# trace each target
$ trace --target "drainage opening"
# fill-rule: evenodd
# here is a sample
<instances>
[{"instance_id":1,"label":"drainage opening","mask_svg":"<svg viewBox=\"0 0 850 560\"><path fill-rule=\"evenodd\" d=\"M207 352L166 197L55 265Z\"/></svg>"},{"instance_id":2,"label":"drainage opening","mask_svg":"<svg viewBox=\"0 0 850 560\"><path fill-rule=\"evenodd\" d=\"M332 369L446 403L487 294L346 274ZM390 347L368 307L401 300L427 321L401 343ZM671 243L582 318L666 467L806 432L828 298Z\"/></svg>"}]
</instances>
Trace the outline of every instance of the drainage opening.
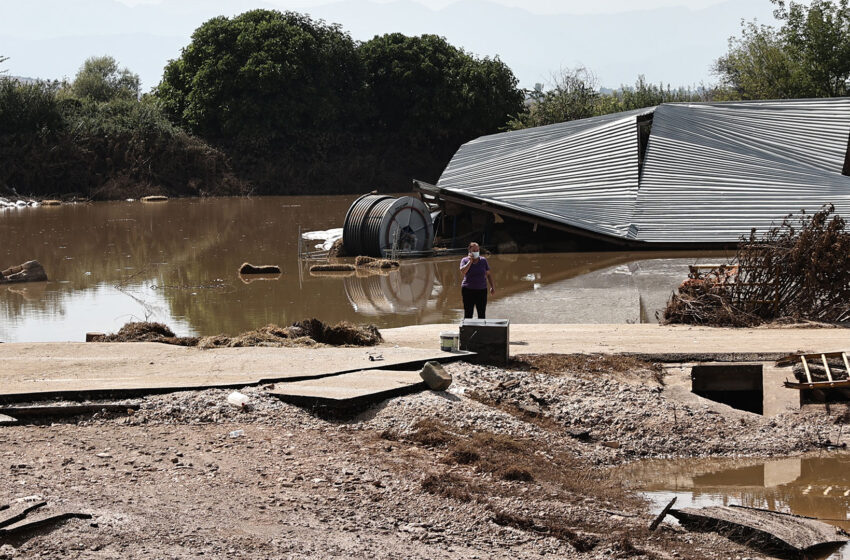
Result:
<instances>
[{"instance_id":1,"label":"drainage opening","mask_svg":"<svg viewBox=\"0 0 850 560\"><path fill-rule=\"evenodd\" d=\"M702 397L742 410L759 414L763 414L763 373L761 364L705 364L693 366L691 373L692 385L692 392Z\"/></svg>"}]
</instances>

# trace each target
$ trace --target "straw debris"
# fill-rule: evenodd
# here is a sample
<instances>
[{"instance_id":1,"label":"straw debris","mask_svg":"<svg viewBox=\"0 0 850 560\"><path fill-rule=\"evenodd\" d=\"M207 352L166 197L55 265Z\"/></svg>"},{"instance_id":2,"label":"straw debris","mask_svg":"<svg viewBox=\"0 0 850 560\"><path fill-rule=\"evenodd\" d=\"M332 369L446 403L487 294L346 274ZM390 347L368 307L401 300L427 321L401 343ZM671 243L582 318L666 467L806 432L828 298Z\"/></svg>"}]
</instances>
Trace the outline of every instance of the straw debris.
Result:
<instances>
[{"instance_id":1,"label":"straw debris","mask_svg":"<svg viewBox=\"0 0 850 560\"><path fill-rule=\"evenodd\" d=\"M355 266L359 268L360 267L384 269L393 269L397 268L401 265L398 261L386 259L379 259L367 256L361 256L356 256L355 262Z\"/></svg>"},{"instance_id":2,"label":"straw debris","mask_svg":"<svg viewBox=\"0 0 850 560\"><path fill-rule=\"evenodd\" d=\"M347 263L338 263L336 264L320 264L312 265L309 270L311 272L352 272L356 270L355 266Z\"/></svg>"},{"instance_id":3,"label":"straw debris","mask_svg":"<svg viewBox=\"0 0 850 560\"><path fill-rule=\"evenodd\" d=\"M202 337L178 337L165 324L149 322L135 322L124 325L117 333L93 338L93 342L156 342L186 346L196 346L200 348L247 347L317 347L325 345L336 346L373 346L383 341L379 331L375 325L355 325L344 321L333 325L328 325L315 318L298 322L287 328L272 324L234 336L218 335Z\"/></svg>"},{"instance_id":4,"label":"straw debris","mask_svg":"<svg viewBox=\"0 0 850 560\"><path fill-rule=\"evenodd\" d=\"M341 258L349 256L345 251L343 240L342 238L335 240L328 251L328 258L330 259Z\"/></svg>"},{"instance_id":5,"label":"straw debris","mask_svg":"<svg viewBox=\"0 0 850 560\"><path fill-rule=\"evenodd\" d=\"M276 265L256 265L246 262L239 267L239 274L245 275L264 274L281 274L281 268Z\"/></svg>"},{"instance_id":6,"label":"straw debris","mask_svg":"<svg viewBox=\"0 0 850 560\"><path fill-rule=\"evenodd\" d=\"M161 323L151 322L131 322L126 324L116 333L91 338L93 342L157 342L185 346L195 346L199 339L195 337L177 337L173 331L167 326Z\"/></svg>"},{"instance_id":7,"label":"straw debris","mask_svg":"<svg viewBox=\"0 0 850 560\"><path fill-rule=\"evenodd\" d=\"M738 249L732 265L724 265L707 272L692 266L688 277L668 303L661 320L665 324L677 323L745 327L773 321L816 321L838 323L850 321L850 236L843 218L835 214L833 205L827 205L815 214L807 215L803 211L796 220L790 214L779 224L758 237L755 230L739 242Z\"/></svg>"}]
</instances>

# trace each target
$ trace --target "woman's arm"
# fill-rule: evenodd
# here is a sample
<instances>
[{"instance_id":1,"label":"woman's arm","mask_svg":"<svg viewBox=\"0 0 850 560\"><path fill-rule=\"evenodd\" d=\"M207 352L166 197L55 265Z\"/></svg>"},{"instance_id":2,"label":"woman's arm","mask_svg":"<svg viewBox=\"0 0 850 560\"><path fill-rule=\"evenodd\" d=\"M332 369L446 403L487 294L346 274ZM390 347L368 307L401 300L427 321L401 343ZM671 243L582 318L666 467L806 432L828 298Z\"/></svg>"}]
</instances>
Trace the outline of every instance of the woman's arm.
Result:
<instances>
[{"instance_id":1,"label":"woman's arm","mask_svg":"<svg viewBox=\"0 0 850 560\"><path fill-rule=\"evenodd\" d=\"M490 292L492 295L495 291L495 286L493 278L489 269L486 272L486 277L490 287Z\"/></svg>"},{"instance_id":2,"label":"woman's arm","mask_svg":"<svg viewBox=\"0 0 850 560\"><path fill-rule=\"evenodd\" d=\"M463 276L465 277L472 264L472 260L470 259L466 259L467 262L465 266L462 259L461 263L460 270Z\"/></svg>"}]
</instances>

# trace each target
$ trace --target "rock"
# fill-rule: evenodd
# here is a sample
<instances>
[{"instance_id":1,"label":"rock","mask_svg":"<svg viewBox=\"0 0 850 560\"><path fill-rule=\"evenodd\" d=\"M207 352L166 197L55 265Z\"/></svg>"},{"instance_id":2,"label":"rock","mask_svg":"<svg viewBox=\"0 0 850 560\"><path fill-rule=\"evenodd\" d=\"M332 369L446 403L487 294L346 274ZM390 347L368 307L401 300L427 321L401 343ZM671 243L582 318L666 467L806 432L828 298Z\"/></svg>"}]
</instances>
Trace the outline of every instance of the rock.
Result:
<instances>
[{"instance_id":1,"label":"rock","mask_svg":"<svg viewBox=\"0 0 850 560\"><path fill-rule=\"evenodd\" d=\"M420 375L430 389L440 391L445 390L452 384L452 376L448 373L445 370L441 364L433 361L429 361L425 365L420 373Z\"/></svg>"},{"instance_id":2,"label":"rock","mask_svg":"<svg viewBox=\"0 0 850 560\"><path fill-rule=\"evenodd\" d=\"M7 415L1 414L0 415L0 426L7 425L14 425L18 423L17 419Z\"/></svg>"},{"instance_id":3,"label":"rock","mask_svg":"<svg viewBox=\"0 0 850 560\"><path fill-rule=\"evenodd\" d=\"M545 406L547 403L547 399L538 392L536 391L532 391L529 393L529 397L536 402L541 405Z\"/></svg>"},{"instance_id":4,"label":"rock","mask_svg":"<svg viewBox=\"0 0 850 560\"><path fill-rule=\"evenodd\" d=\"M276 265L255 265L245 262L239 267L239 274L249 275L250 274L281 274L281 268Z\"/></svg>"},{"instance_id":5,"label":"rock","mask_svg":"<svg viewBox=\"0 0 850 560\"><path fill-rule=\"evenodd\" d=\"M521 403L517 406L521 411L525 412L533 416L538 416L542 415L542 411L540 407L534 404L528 403Z\"/></svg>"},{"instance_id":6,"label":"rock","mask_svg":"<svg viewBox=\"0 0 850 560\"><path fill-rule=\"evenodd\" d=\"M0 283L27 282L47 281L47 276L41 264L35 260L24 262L22 265L11 267L0 272Z\"/></svg>"},{"instance_id":7,"label":"rock","mask_svg":"<svg viewBox=\"0 0 850 560\"><path fill-rule=\"evenodd\" d=\"M0 546L0 560L9 560L15 558L17 553L16 549L12 546L8 544L3 544L5 545Z\"/></svg>"}]
</instances>

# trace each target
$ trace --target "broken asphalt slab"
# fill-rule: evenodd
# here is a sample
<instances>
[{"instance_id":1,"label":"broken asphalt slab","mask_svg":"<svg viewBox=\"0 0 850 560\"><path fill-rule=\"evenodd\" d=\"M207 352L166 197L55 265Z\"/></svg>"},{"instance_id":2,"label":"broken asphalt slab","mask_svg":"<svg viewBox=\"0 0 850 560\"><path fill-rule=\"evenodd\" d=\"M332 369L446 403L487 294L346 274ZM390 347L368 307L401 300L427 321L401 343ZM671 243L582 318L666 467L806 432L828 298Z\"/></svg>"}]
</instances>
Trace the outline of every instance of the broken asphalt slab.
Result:
<instances>
[{"instance_id":1,"label":"broken asphalt slab","mask_svg":"<svg viewBox=\"0 0 850 560\"><path fill-rule=\"evenodd\" d=\"M301 406L320 406L332 408L342 408L353 407L397 396L428 389L418 371L406 371L373 369L314 379L292 382L277 383L268 393L287 402Z\"/></svg>"},{"instance_id":2,"label":"broken asphalt slab","mask_svg":"<svg viewBox=\"0 0 850 560\"><path fill-rule=\"evenodd\" d=\"M803 553L816 547L846 543L848 539L848 535L838 528L814 519L780 512L737 506L713 506L701 508L685 508L669 511L684 527L716 531L731 538L739 537L752 543L758 543L773 550L783 550Z\"/></svg>"},{"instance_id":3,"label":"broken asphalt slab","mask_svg":"<svg viewBox=\"0 0 850 560\"><path fill-rule=\"evenodd\" d=\"M155 343L10 343L0 345L0 371L4 371L4 382L0 391L0 403L26 402L51 398L95 398L99 396L130 397L183 390L214 388L233 388L285 381L296 381L346 373L376 367L375 354L379 352L382 358L379 362L380 368L419 369L427 361L451 361L463 358L467 353L449 353L434 349L396 347L388 348L272 348L262 347L205 349L191 348Z\"/></svg>"}]
</instances>

